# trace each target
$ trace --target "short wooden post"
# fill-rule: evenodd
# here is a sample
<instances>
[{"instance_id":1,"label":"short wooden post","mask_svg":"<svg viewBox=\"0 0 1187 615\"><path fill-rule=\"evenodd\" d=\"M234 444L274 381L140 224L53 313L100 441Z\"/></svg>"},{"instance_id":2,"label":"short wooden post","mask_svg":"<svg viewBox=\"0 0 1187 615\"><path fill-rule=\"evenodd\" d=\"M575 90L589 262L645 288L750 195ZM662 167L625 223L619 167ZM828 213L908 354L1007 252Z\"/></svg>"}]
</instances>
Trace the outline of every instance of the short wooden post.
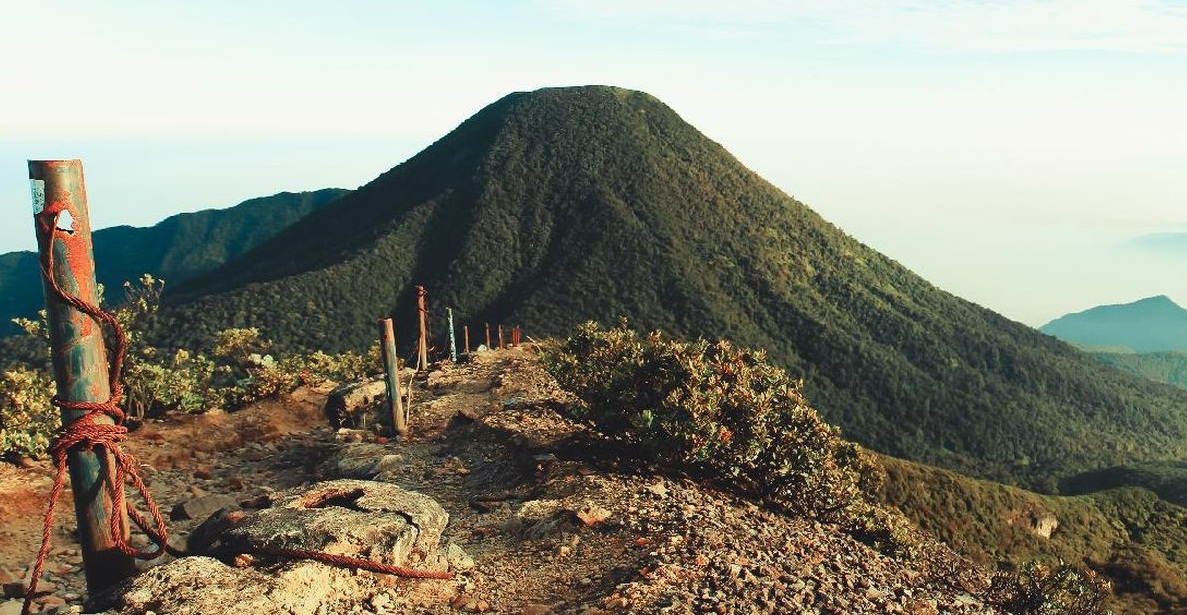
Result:
<instances>
[{"instance_id":1,"label":"short wooden post","mask_svg":"<svg viewBox=\"0 0 1187 615\"><path fill-rule=\"evenodd\" d=\"M485 334L486 348L489 350L493 349L491 335L490 327L489 323L485 323Z\"/></svg>"},{"instance_id":2,"label":"short wooden post","mask_svg":"<svg viewBox=\"0 0 1187 615\"><path fill-rule=\"evenodd\" d=\"M33 198L34 221L39 255L53 254L53 271L42 271L53 367L58 396L65 401L102 403L108 401L110 390L107 357L101 327L87 315L62 301L53 291L45 276L50 274L64 292L97 306L98 300L89 216L81 160L28 161ZM88 592L93 596L135 575L134 559L118 550L116 541L125 541L129 535L126 510L114 508L109 493L124 486L115 483L115 462L110 450L98 445L92 450L71 450L67 457ZM84 411L62 409L62 424L70 424L85 415ZM113 418L104 416L94 419L96 423L113 424ZM112 535L111 518L115 516L118 535Z\"/></svg>"},{"instance_id":3,"label":"short wooden post","mask_svg":"<svg viewBox=\"0 0 1187 615\"><path fill-rule=\"evenodd\" d=\"M454 323L452 309L447 307L448 336L451 362L457 363L457 351L456 347Z\"/></svg>"},{"instance_id":4,"label":"short wooden post","mask_svg":"<svg viewBox=\"0 0 1187 615\"><path fill-rule=\"evenodd\" d=\"M501 351L505 348L504 341L504 334L503 327L501 324L497 326L498 342L498 347Z\"/></svg>"},{"instance_id":5,"label":"short wooden post","mask_svg":"<svg viewBox=\"0 0 1187 615\"><path fill-rule=\"evenodd\" d=\"M399 374L399 362L393 322L391 318L381 318L379 322L381 331L381 348L388 399L388 407L396 434L402 437L406 436L408 432L407 417L403 407L401 386Z\"/></svg>"},{"instance_id":6,"label":"short wooden post","mask_svg":"<svg viewBox=\"0 0 1187 615\"><path fill-rule=\"evenodd\" d=\"M417 371L423 371L428 368L427 353L427 311L425 298L426 291L423 285L416 286L419 325L418 356Z\"/></svg>"},{"instance_id":7,"label":"short wooden post","mask_svg":"<svg viewBox=\"0 0 1187 615\"><path fill-rule=\"evenodd\" d=\"M469 332L468 325L463 325L464 347L464 352L469 355L471 351L470 347Z\"/></svg>"}]
</instances>

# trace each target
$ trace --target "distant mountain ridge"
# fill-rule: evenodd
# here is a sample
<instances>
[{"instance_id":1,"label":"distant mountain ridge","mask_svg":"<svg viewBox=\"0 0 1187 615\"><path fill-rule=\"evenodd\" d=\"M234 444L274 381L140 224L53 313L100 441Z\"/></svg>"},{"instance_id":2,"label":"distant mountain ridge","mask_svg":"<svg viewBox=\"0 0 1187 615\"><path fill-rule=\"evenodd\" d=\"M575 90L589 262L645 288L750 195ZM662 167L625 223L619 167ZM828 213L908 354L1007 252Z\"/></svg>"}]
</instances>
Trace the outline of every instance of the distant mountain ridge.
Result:
<instances>
[{"instance_id":1,"label":"distant mountain ridge","mask_svg":"<svg viewBox=\"0 0 1187 615\"><path fill-rule=\"evenodd\" d=\"M283 192L270 196L250 199L230 208L205 210L171 216L150 227L119 226L95 230L93 239L98 281L110 290L118 290L125 281L137 279L144 273L151 273L173 285L210 270L244 253L301 218L349 192L344 189L328 188L315 191L297 193ZM15 317L32 317L44 306L37 254L27 251L0 254L0 334L10 334L18 331L10 320Z\"/></svg>"},{"instance_id":2,"label":"distant mountain ridge","mask_svg":"<svg viewBox=\"0 0 1187 615\"><path fill-rule=\"evenodd\" d=\"M1091 350L1115 351L1119 349L1126 349L1140 353L1174 351L1187 352L1187 311L1165 295L1158 295L1129 303L1099 306L1060 317L1038 328L1042 332Z\"/></svg>"},{"instance_id":3,"label":"distant mountain ridge","mask_svg":"<svg viewBox=\"0 0 1187 615\"><path fill-rule=\"evenodd\" d=\"M530 336L560 335L587 318L611 324L626 315L634 325L684 337L722 337L767 350L772 358L805 379L808 396L848 436L882 452L1053 491L1061 478L1081 471L1139 460L1161 460L1187 456L1187 392L1144 381L1108 368L1059 341L939 289L849 236L745 167L653 96L619 88L592 86L513 93L493 103L415 156L235 260L176 289L161 315L161 338L170 342L195 346L223 327L256 326L283 348L364 349L376 338L376 317L393 315L401 344L408 349L414 329L414 285L427 286L434 340L442 339L445 307L452 308L458 325L521 324Z\"/></svg>"}]
</instances>

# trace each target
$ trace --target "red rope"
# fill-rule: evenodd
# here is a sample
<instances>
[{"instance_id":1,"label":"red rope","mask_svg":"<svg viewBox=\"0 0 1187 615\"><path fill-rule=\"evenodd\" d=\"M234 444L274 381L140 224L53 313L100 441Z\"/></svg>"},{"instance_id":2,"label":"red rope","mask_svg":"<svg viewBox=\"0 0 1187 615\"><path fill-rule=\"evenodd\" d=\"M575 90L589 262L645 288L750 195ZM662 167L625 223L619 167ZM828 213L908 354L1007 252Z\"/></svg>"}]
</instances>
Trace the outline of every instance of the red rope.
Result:
<instances>
[{"instance_id":1,"label":"red rope","mask_svg":"<svg viewBox=\"0 0 1187 615\"><path fill-rule=\"evenodd\" d=\"M454 573L446 571L419 570L385 564L380 562L339 555L307 550L265 546L259 546L254 549L262 553L304 559L309 559L337 565L404 577L409 578L432 579L441 579L446 580L454 578Z\"/></svg>"},{"instance_id":2,"label":"red rope","mask_svg":"<svg viewBox=\"0 0 1187 615\"><path fill-rule=\"evenodd\" d=\"M128 431L124 424L127 416L119 406L123 392L120 378L127 345L126 334L114 317L97 306L64 292L53 275L53 234L57 232L57 218L60 213L54 213L50 226L51 240L42 252L41 264L45 280L56 297L101 324L110 327L116 345L109 357L109 375L110 397L104 402L84 402L64 400L55 395L50 402L60 409L85 412L80 418L62 426L50 449L57 470L44 520L42 540L21 613L28 615L51 544L54 512L64 486L69 451L91 451L97 448L110 451L115 461L115 480L106 485L115 510L126 509L129 517L155 544L155 548L143 552L129 546L118 514L109 515L109 529L116 549L128 556L151 561L167 552L179 558L188 554L168 545L166 525L160 510L140 476L135 458L121 449L119 443L126 439ZM388 565L372 561L311 551L276 548L260 549L274 554L315 560L410 578L451 579L454 575L448 572L422 571ZM130 481L145 503L153 522L152 527L125 497L123 486ZM99 423L98 419L104 416L110 417L114 424Z\"/></svg>"}]
</instances>

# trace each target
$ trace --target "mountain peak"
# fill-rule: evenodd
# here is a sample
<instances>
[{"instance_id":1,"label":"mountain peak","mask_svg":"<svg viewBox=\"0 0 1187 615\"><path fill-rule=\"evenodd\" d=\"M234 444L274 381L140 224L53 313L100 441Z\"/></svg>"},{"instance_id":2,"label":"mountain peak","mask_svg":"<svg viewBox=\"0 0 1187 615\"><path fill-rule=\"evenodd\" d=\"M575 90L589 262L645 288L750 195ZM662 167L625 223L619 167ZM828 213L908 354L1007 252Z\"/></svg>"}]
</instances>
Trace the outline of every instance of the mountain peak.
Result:
<instances>
[{"instance_id":1,"label":"mountain peak","mask_svg":"<svg viewBox=\"0 0 1187 615\"><path fill-rule=\"evenodd\" d=\"M1119 392L1157 386L1115 372L1022 325L939 290L899 264L855 240L757 175L662 102L646 93L606 86L581 86L512 93L495 101L415 156L173 297L190 301L161 311L163 334L189 346L225 327L258 327L282 349L364 350L375 340L375 318L392 315L405 346L416 328L415 285L427 287L433 343L441 344L445 308L452 309L456 326L519 325L533 337L560 335L587 319L612 324L626 315L635 326L685 338L725 338L742 345L766 349L771 358L805 379L811 399L853 438L877 450L1022 483L1072 467L1096 466L1142 451L1164 453L1187 439L1187 417L1169 419L1156 436L1140 433L1117 414L1152 414ZM1074 379L1071 398L1050 393L1051 374ZM1181 393L1158 389L1141 398L1163 400ZM1109 433L1109 447L1083 436ZM1057 420L1068 427L1055 433L1042 427Z\"/></svg>"},{"instance_id":2,"label":"mountain peak","mask_svg":"<svg viewBox=\"0 0 1187 615\"><path fill-rule=\"evenodd\" d=\"M1058 318L1040 327L1040 331L1088 348L1125 348L1138 352L1187 351L1187 310L1180 306L1166 295L1156 295L1128 303L1098 306Z\"/></svg>"}]
</instances>

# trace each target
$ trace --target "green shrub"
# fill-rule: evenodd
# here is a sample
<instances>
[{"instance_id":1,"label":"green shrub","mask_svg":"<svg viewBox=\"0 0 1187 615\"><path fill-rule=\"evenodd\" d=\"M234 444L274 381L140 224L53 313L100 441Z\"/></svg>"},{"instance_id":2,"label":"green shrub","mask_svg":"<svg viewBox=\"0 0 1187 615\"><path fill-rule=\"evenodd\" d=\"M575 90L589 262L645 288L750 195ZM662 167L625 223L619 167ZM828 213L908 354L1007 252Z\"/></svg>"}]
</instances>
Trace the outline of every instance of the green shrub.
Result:
<instances>
[{"instance_id":1,"label":"green shrub","mask_svg":"<svg viewBox=\"0 0 1187 615\"><path fill-rule=\"evenodd\" d=\"M0 455L15 455L35 458L43 456L51 439L60 426L60 412L49 403L55 389L52 378L42 371L19 367L0 373Z\"/></svg>"},{"instance_id":2,"label":"green shrub","mask_svg":"<svg viewBox=\"0 0 1187 615\"><path fill-rule=\"evenodd\" d=\"M567 339L544 352L544 364L560 385L576 394L580 401L568 410L574 418L590 421L598 430L637 448L647 459L679 466L732 482L738 488L797 511L819 517L835 517L872 487L867 476L876 475L874 461L856 445L841 438L838 429L824 422L803 398L800 382L791 379L785 371L768 363L763 352L738 348L726 341L686 343L661 339L659 332L641 336L624 325L607 330L586 322Z\"/></svg>"},{"instance_id":3,"label":"green shrub","mask_svg":"<svg viewBox=\"0 0 1187 615\"><path fill-rule=\"evenodd\" d=\"M986 596L987 602L1015 615L1102 615L1109 612L1103 606L1111 591L1110 583L1090 570L1081 571L1061 563L1058 567L1052 568L1040 562L1032 562L1025 565L1017 572L999 572L994 578Z\"/></svg>"}]
</instances>

